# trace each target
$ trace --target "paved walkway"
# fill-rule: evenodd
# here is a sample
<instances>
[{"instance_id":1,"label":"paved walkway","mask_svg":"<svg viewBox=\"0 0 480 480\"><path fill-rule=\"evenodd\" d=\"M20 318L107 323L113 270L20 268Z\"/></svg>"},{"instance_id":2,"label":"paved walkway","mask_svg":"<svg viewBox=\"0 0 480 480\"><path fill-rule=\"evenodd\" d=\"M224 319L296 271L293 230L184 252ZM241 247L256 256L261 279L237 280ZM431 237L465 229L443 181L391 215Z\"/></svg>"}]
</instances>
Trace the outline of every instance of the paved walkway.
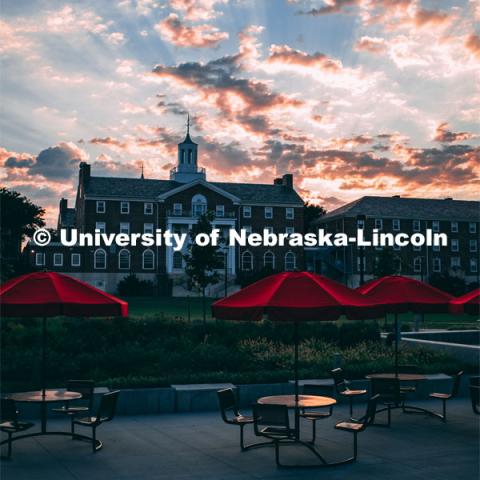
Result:
<instances>
[{"instance_id":1,"label":"paved walkway","mask_svg":"<svg viewBox=\"0 0 480 480\"><path fill-rule=\"evenodd\" d=\"M98 428L98 436L104 443L104 449L92 455L89 445L62 437L39 437L14 443L13 460L1 462L1 480L68 480L72 479L105 480L168 480L192 479L205 480L231 479L235 480L284 478L289 479L377 479L382 480L411 479L446 480L479 478L479 418L474 415L467 399L456 399L448 403L449 422L445 424L437 419L421 415L408 415L395 411L391 428L371 427L359 436L359 457L357 463L329 469L278 470L275 466L273 449L269 447L241 453L238 446L238 428L223 424L216 412L120 417ZM343 405L335 408L333 418L319 422L317 446L328 460L350 456L352 449L352 435L332 429L335 423L348 417L348 409ZM282 450L283 461L308 461L312 458L302 449L290 446ZM66 420L53 420L49 424L51 429L69 428ZM303 424L304 436L310 435L310 425ZM428 402L429 407L441 407L440 403Z\"/></svg>"}]
</instances>

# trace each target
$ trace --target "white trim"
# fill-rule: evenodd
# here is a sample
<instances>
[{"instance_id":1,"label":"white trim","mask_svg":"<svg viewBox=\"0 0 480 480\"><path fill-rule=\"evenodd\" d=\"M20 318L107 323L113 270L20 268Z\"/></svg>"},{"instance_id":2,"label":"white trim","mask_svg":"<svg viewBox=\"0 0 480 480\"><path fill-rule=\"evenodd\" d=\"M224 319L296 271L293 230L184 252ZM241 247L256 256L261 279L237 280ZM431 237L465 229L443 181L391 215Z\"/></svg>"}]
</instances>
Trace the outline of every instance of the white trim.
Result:
<instances>
[{"instance_id":1,"label":"white trim","mask_svg":"<svg viewBox=\"0 0 480 480\"><path fill-rule=\"evenodd\" d=\"M154 270L155 268L155 253L154 251L150 249L147 249L142 252L142 269L145 270ZM148 252L152 253L153 256L152 267L145 267L145 253L146 253Z\"/></svg>"},{"instance_id":2,"label":"white trim","mask_svg":"<svg viewBox=\"0 0 480 480\"><path fill-rule=\"evenodd\" d=\"M201 185L231 200L235 203L240 203L240 199L237 197L218 187L217 187L202 179L197 180L184 184L161 195L156 198L160 201L163 201L171 196L186 190L194 186Z\"/></svg>"},{"instance_id":3,"label":"white trim","mask_svg":"<svg viewBox=\"0 0 480 480\"><path fill-rule=\"evenodd\" d=\"M265 269L266 265L265 259L267 254L271 255L273 260L272 263L271 268L274 269L275 269L275 260L276 262L275 254L271 251L269 250L265 252L263 256L263 265Z\"/></svg>"},{"instance_id":4,"label":"white trim","mask_svg":"<svg viewBox=\"0 0 480 480\"><path fill-rule=\"evenodd\" d=\"M241 271L250 272L254 270L254 255L248 250L243 251L240 258L240 267ZM246 254L250 255L251 259L250 265L250 269L244 269L244 257Z\"/></svg>"},{"instance_id":5,"label":"white trim","mask_svg":"<svg viewBox=\"0 0 480 480\"><path fill-rule=\"evenodd\" d=\"M81 254L79 253L71 253L71 257L70 262L72 267L80 267L81 265ZM73 262L73 260L74 256L78 256L79 261L78 264Z\"/></svg>"},{"instance_id":6,"label":"white trim","mask_svg":"<svg viewBox=\"0 0 480 480\"><path fill-rule=\"evenodd\" d=\"M59 252L54 252L53 255L53 266L60 267L64 266L63 265L63 257L64 257L63 253ZM57 255L60 255L60 259L61 259L60 263L56 263L55 259Z\"/></svg>"},{"instance_id":7,"label":"white trim","mask_svg":"<svg viewBox=\"0 0 480 480\"><path fill-rule=\"evenodd\" d=\"M35 265L38 266L45 266L46 262L46 256L44 252L37 252L35 255ZM39 259L41 255L42 260L40 262Z\"/></svg>"},{"instance_id":8,"label":"white trim","mask_svg":"<svg viewBox=\"0 0 480 480\"><path fill-rule=\"evenodd\" d=\"M122 248L118 253L118 269L121 270L130 270L131 266L131 255L129 250L125 248ZM121 261L120 263L121 255L124 251L125 252L128 254L128 266L126 267L121 267Z\"/></svg>"},{"instance_id":9,"label":"white trim","mask_svg":"<svg viewBox=\"0 0 480 480\"><path fill-rule=\"evenodd\" d=\"M99 248L94 251L94 270L106 270L107 266L107 255L106 251L102 248ZM105 262L104 267L98 267L96 257L98 252L103 252L103 253L105 256Z\"/></svg>"},{"instance_id":10,"label":"white trim","mask_svg":"<svg viewBox=\"0 0 480 480\"><path fill-rule=\"evenodd\" d=\"M293 251L289 251L285 253L284 260L284 270L287 271L293 271L296 269L297 265L297 260L296 255ZM287 270L287 256L289 256L292 255L293 257L293 269L289 270Z\"/></svg>"}]
</instances>

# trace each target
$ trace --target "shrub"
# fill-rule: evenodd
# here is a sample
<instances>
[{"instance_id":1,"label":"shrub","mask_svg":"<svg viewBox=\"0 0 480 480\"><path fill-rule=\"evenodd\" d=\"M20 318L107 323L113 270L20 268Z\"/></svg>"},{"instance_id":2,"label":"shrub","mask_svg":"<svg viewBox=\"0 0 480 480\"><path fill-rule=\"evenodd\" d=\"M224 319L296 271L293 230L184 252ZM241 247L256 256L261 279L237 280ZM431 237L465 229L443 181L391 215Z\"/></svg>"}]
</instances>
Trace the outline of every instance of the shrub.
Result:
<instances>
[{"instance_id":1,"label":"shrub","mask_svg":"<svg viewBox=\"0 0 480 480\"><path fill-rule=\"evenodd\" d=\"M118 295L126 297L133 296L150 296L154 295L155 291L155 287L153 281L144 280L140 280L136 275L132 273L124 278L118 283L117 288Z\"/></svg>"}]
</instances>

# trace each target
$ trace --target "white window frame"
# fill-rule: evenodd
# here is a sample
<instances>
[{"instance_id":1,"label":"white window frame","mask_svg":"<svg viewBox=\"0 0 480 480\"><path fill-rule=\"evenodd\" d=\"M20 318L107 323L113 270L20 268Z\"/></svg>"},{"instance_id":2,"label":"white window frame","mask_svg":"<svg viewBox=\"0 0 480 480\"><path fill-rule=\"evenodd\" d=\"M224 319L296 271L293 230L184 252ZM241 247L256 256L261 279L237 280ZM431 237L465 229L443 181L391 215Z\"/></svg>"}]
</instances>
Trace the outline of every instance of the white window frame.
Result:
<instances>
[{"instance_id":1,"label":"white window frame","mask_svg":"<svg viewBox=\"0 0 480 480\"><path fill-rule=\"evenodd\" d=\"M101 234L106 232L106 222L96 222L95 225L95 230L99 230Z\"/></svg>"},{"instance_id":2,"label":"white window frame","mask_svg":"<svg viewBox=\"0 0 480 480\"><path fill-rule=\"evenodd\" d=\"M184 260L182 255L180 251L174 251L172 255L172 269L175 270L182 270L184 265ZM175 260L176 258L180 258L181 259L180 266L176 266L175 264Z\"/></svg>"},{"instance_id":3,"label":"white window frame","mask_svg":"<svg viewBox=\"0 0 480 480\"><path fill-rule=\"evenodd\" d=\"M60 267L64 266L63 265L63 253L59 252L55 252L57 253L53 253L53 266ZM60 258L60 262L57 261L56 258Z\"/></svg>"},{"instance_id":4,"label":"white window frame","mask_svg":"<svg viewBox=\"0 0 480 480\"><path fill-rule=\"evenodd\" d=\"M243 206L242 211L243 218L251 218L252 216L252 207L250 206Z\"/></svg>"},{"instance_id":5,"label":"white window frame","mask_svg":"<svg viewBox=\"0 0 480 480\"><path fill-rule=\"evenodd\" d=\"M118 269L121 270L130 270L131 266L131 254L129 250L125 248L122 248L118 253ZM125 258L129 259L128 260L128 265L126 266L122 266L121 262L122 254L124 254L126 251L127 256Z\"/></svg>"},{"instance_id":6,"label":"white window frame","mask_svg":"<svg viewBox=\"0 0 480 480\"><path fill-rule=\"evenodd\" d=\"M123 214L129 214L130 212L130 202L125 201L121 201L120 204L120 213ZM125 207L127 208L124 208Z\"/></svg>"},{"instance_id":7,"label":"white window frame","mask_svg":"<svg viewBox=\"0 0 480 480\"><path fill-rule=\"evenodd\" d=\"M273 226L264 226L264 230L267 230L268 233L274 233L274 229Z\"/></svg>"},{"instance_id":8,"label":"white window frame","mask_svg":"<svg viewBox=\"0 0 480 480\"><path fill-rule=\"evenodd\" d=\"M147 249L142 252L142 269L147 270L154 270L155 268L155 255L154 251L150 249ZM146 253L151 253L152 255L152 266L150 267L145 266L145 259Z\"/></svg>"},{"instance_id":9,"label":"white window frame","mask_svg":"<svg viewBox=\"0 0 480 480\"><path fill-rule=\"evenodd\" d=\"M181 203L174 203L173 206L173 215L176 216L182 216L183 212L183 204ZM193 212L192 213L193 215Z\"/></svg>"},{"instance_id":10,"label":"white window frame","mask_svg":"<svg viewBox=\"0 0 480 480\"><path fill-rule=\"evenodd\" d=\"M99 248L94 251L94 269L97 270L105 270L107 267L107 255L106 251L102 248ZM102 251L104 255L104 266L102 267L98 266L97 261L97 253L101 253Z\"/></svg>"},{"instance_id":11,"label":"white window frame","mask_svg":"<svg viewBox=\"0 0 480 480\"><path fill-rule=\"evenodd\" d=\"M461 268L461 258L458 256L454 256L456 257L450 257L450 267L453 268Z\"/></svg>"},{"instance_id":12,"label":"white window frame","mask_svg":"<svg viewBox=\"0 0 480 480\"><path fill-rule=\"evenodd\" d=\"M195 194L192 198L191 204L192 212L192 216L194 217L198 217L207 213L208 209L208 203L207 199L204 195L200 194Z\"/></svg>"},{"instance_id":13,"label":"white window frame","mask_svg":"<svg viewBox=\"0 0 480 480\"><path fill-rule=\"evenodd\" d=\"M392 230L395 231L400 231L401 227L401 223L400 219L392 219Z\"/></svg>"},{"instance_id":14,"label":"white window frame","mask_svg":"<svg viewBox=\"0 0 480 480\"><path fill-rule=\"evenodd\" d=\"M245 250L247 251L242 252L241 257L241 264L240 266L242 271L253 271L253 267L254 259L253 255L249 250ZM248 255L249 257L249 268L245 268L245 259Z\"/></svg>"},{"instance_id":15,"label":"white window frame","mask_svg":"<svg viewBox=\"0 0 480 480\"><path fill-rule=\"evenodd\" d=\"M420 232L421 230L421 221L419 220L413 220L412 223L412 228L414 232Z\"/></svg>"},{"instance_id":16,"label":"white window frame","mask_svg":"<svg viewBox=\"0 0 480 480\"><path fill-rule=\"evenodd\" d=\"M106 213L106 202L104 201L98 201L97 199L96 204L96 213L102 214Z\"/></svg>"},{"instance_id":17,"label":"white window frame","mask_svg":"<svg viewBox=\"0 0 480 480\"><path fill-rule=\"evenodd\" d=\"M451 251L454 252L459 252L459 240L457 239L451 239Z\"/></svg>"},{"instance_id":18,"label":"white window frame","mask_svg":"<svg viewBox=\"0 0 480 480\"><path fill-rule=\"evenodd\" d=\"M452 221L451 224L451 232L454 233L458 233L458 222L454 221Z\"/></svg>"},{"instance_id":19,"label":"white window frame","mask_svg":"<svg viewBox=\"0 0 480 480\"><path fill-rule=\"evenodd\" d=\"M475 239L470 239L469 242L469 252L470 252L474 253L478 251L478 241Z\"/></svg>"},{"instance_id":20,"label":"white window frame","mask_svg":"<svg viewBox=\"0 0 480 480\"><path fill-rule=\"evenodd\" d=\"M275 254L271 251L269 250L264 253L264 268L271 268L273 271L275 268ZM268 255L271 259L271 264L267 265L266 259Z\"/></svg>"},{"instance_id":21,"label":"white window frame","mask_svg":"<svg viewBox=\"0 0 480 480\"><path fill-rule=\"evenodd\" d=\"M119 233L123 233L130 234L130 223L128 222L120 222L119 231ZM127 228L124 227L127 226Z\"/></svg>"},{"instance_id":22,"label":"white window frame","mask_svg":"<svg viewBox=\"0 0 480 480\"><path fill-rule=\"evenodd\" d=\"M286 218L288 220L293 220L295 218L294 213L294 208L292 207L286 207L285 213L286 215L285 219Z\"/></svg>"},{"instance_id":23,"label":"white window frame","mask_svg":"<svg viewBox=\"0 0 480 480\"><path fill-rule=\"evenodd\" d=\"M45 253L43 252L37 252L35 255L35 265L38 266L45 266L46 262L45 259L46 261Z\"/></svg>"},{"instance_id":24,"label":"white window frame","mask_svg":"<svg viewBox=\"0 0 480 480\"><path fill-rule=\"evenodd\" d=\"M154 232L154 224L152 223L144 223L144 233L148 233L153 234Z\"/></svg>"},{"instance_id":25,"label":"white window frame","mask_svg":"<svg viewBox=\"0 0 480 480\"><path fill-rule=\"evenodd\" d=\"M144 203L144 215L153 215L153 203L151 202L148 202Z\"/></svg>"},{"instance_id":26,"label":"white window frame","mask_svg":"<svg viewBox=\"0 0 480 480\"><path fill-rule=\"evenodd\" d=\"M477 273L478 271L478 263L476 258L470 258L469 264L469 268L471 273Z\"/></svg>"},{"instance_id":27,"label":"white window frame","mask_svg":"<svg viewBox=\"0 0 480 480\"><path fill-rule=\"evenodd\" d=\"M440 232L440 222L438 221L432 221L432 232L433 232L437 233Z\"/></svg>"},{"instance_id":28,"label":"white window frame","mask_svg":"<svg viewBox=\"0 0 480 480\"><path fill-rule=\"evenodd\" d=\"M432 251L437 252L441 251L440 250L440 245L433 245L432 247Z\"/></svg>"},{"instance_id":29,"label":"white window frame","mask_svg":"<svg viewBox=\"0 0 480 480\"><path fill-rule=\"evenodd\" d=\"M357 256L357 272L361 273L361 259L363 259L363 273L366 273L366 268L367 264L366 260L366 256L364 255L363 257L359 256Z\"/></svg>"},{"instance_id":30,"label":"white window frame","mask_svg":"<svg viewBox=\"0 0 480 480\"><path fill-rule=\"evenodd\" d=\"M267 219L273 219L273 207L264 207L264 218Z\"/></svg>"},{"instance_id":31,"label":"white window frame","mask_svg":"<svg viewBox=\"0 0 480 480\"><path fill-rule=\"evenodd\" d=\"M433 266L432 268L433 272L437 273L441 272L441 258L439 257L434 257L432 261L433 262Z\"/></svg>"},{"instance_id":32,"label":"white window frame","mask_svg":"<svg viewBox=\"0 0 480 480\"><path fill-rule=\"evenodd\" d=\"M285 229L285 233L289 234L287 235L291 235L296 232L295 231L294 227L290 227L288 225Z\"/></svg>"},{"instance_id":33,"label":"white window frame","mask_svg":"<svg viewBox=\"0 0 480 480\"><path fill-rule=\"evenodd\" d=\"M225 215L225 206L223 205L216 205L216 209L215 213L216 217L224 217Z\"/></svg>"},{"instance_id":34,"label":"white window frame","mask_svg":"<svg viewBox=\"0 0 480 480\"><path fill-rule=\"evenodd\" d=\"M290 251L289 251L285 253L284 262L284 270L287 271L295 271L296 267L296 256L294 252ZM293 258L293 268L290 268L292 263L292 259L291 261L290 258Z\"/></svg>"},{"instance_id":35,"label":"white window frame","mask_svg":"<svg viewBox=\"0 0 480 480\"><path fill-rule=\"evenodd\" d=\"M71 256L71 266L74 267L80 267L81 265L81 254L79 253L72 253ZM74 258L78 258L78 262L74 262Z\"/></svg>"},{"instance_id":36,"label":"white window frame","mask_svg":"<svg viewBox=\"0 0 480 480\"><path fill-rule=\"evenodd\" d=\"M469 222L469 232L470 234L474 234L477 233L477 226L475 222Z\"/></svg>"},{"instance_id":37,"label":"white window frame","mask_svg":"<svg viewBox=\"0 0 480 480\"><path fill-rule=\"evenodd\" d=\"M415 257L413 263L413 269L414 273L421 273L422 271L422 258L420 257Z\"/></svg>"},{"instance_id":38,"label":"white window frame","mask_svg":"<svg viewBox=\"0 0 480 480\"><path fill-rule=\"evenodd\" d=\"M382 230L383 228L383 219L379 218L375 218L374 228L378 230Z\"/></svg>"},{"instance_id":39,"label":"white window frame","mask_svg":"<svg viewBox=\"0 0 480 480\"><path fill-rule=\"evenodd\" d=\"M357 229L364 229L365 227L365 223L366 223L365 219L358 219L356 223L357 225Z\"/></svg>"}]
</instances>

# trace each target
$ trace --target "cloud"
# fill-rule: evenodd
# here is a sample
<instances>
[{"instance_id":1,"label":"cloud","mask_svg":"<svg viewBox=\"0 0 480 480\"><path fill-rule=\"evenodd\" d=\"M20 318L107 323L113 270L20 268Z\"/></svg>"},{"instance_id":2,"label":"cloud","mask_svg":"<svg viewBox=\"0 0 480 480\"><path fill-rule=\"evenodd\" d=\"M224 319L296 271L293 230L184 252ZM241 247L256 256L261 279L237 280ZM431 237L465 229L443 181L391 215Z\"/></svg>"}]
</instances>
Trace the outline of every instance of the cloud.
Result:
<instances>
[{"instance_id":1,"label":"cloud","mask_svg":"<svg viewBox=\"0 0 480 480\"><path fill-rule=\"evenodd\" d=\"M415 14L414 21L416 26L420 27L443 24L451 18L449 14L436 10L418 9Z\"/></svg>"},{"instance_id":2,"label":"cloud","mask_svg":"<svg viewBox=\"0 0 480 480\"><path fill-rule=\"evenodd\" d=\"M377 37L362 36L359 40L355 43L354 50L359 51L363 51L368 52L374 54L379 54L384 53L387 49L385 39Z\"/></svg>"},{"instance_id":3,"label":"cloud","mask_svg":"<svg viewBox=\"0 0 480 480\"><path fill-rule=\"evenodd\" d=\"M161 36L165 40L176 46L182 47L203 48L217 46L220 42L229 38L228 32L221 32L216 26L205 24L188 26L182 22L177 14L172 13L162 21L155 25L155 29Z\"/></svg>"},{"instance_id":4,"label":"cloud","mask_svg":"<svg viewBox=\"0 0 480 480\"><path fill-rule=\"evenodd\" d=\"M270 48L270 53L267 62L270 63L278 63L283 64L298 65L317 68L333 72L338 72L343 67L340 61L331 59L324 54L320 53L309 54L300 50L296 50L286 45L272 45Z\"/></svg>"},{"instance_id":5,"label":"cloud","mask_svg":"<svg viewBox=\"0 0 480 480\"><path fill-rule=\"evenodd\" d=\"M170 7L183 13L186 20L193 21L198 21L211 20L223 14L215 8L218 5L227 4L229 0L170 0Z\"/></svg>"},{"instance_id":6,"label":"cloud","mask_svg":"<svg viewBox=\"0 0 480 480\"><path fill-rule=\"evenodd\" d=\"M360 2L360 0L329 0L326 5L318 8L313 8L310 10L297 12L300 14L310 15L313 16L317 16L343 12L350 7L357 6Z\"/></svg>"},{"instance_id":7,"label":"cloud","mask_svg":"<svg viewBox=\"0 0 480 480\"><path fill-rule=\"evenodd\" d=\"M466 48L477 58L480 60L480 36L475 34L470 34L465 42L465 44Z\"/></svg>"},{"instance_id":8,"label":"cloud","mask_svg":"<svg viewBox=\"0 0 480 480\"><path fill-rule=\"evenodd\" d=\"M471 133L467 132L453 132L448 129L448 122L443 122L437 126L433 140L438 142L447 143L463 141L477 137Z\"/></svg>"}]
</instances>

